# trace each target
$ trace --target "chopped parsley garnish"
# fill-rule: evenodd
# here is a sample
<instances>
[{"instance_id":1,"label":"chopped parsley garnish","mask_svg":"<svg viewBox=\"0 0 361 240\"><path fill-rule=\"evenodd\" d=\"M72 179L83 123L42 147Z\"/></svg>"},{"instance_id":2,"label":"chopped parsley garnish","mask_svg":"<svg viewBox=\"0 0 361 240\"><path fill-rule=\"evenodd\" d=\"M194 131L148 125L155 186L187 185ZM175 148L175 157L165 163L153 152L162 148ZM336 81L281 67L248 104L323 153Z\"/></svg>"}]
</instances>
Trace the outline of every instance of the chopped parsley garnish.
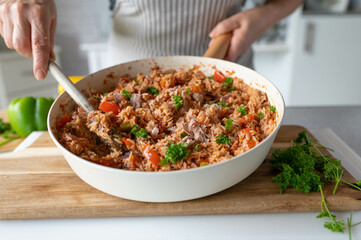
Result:
<instances>
[{"instance_id":1,"label":"chopped parsley garnish","mask_svg":"<svg viewBox=\"0 0 361 240\"><path fill-rule=\"evenodd\" d=\"M213 79L213 75L209 76L207 78L212 80Z\"/></svg>"},{"instance_id":2,"label":"chopped parsley garnish","mask_svg":"<svg viewBox=\"0 0 361 240\"><path fill-rule=\"evenodd\" d=\"M186 92L188 95L190 91L188 87L185 92Z\"/></svg>"},{"instance_id":3,"label":"chopped parsley garnish","mask_svg":"<svg viewBox=\"0 0 361 240\"><path fill-rule=\"evenodd\" d=\"M146 132L144 128L142 128L134 135L139 138L141 137L146 138L148 137L148 133Z\"/></svg>"},{"instance_id":4,"label":"chopped parsley garnish","mask_svg":"<svg viewBox=\"0 0 361 240\"><path fill-rule=\"evenodd\" d=\"M124 137L122 134L117 135L118 138L120 139Z\"/></svg>"},{"instance_id":5,"label":"chopped parsley garnish","mask_svg":"<svg viewBox=\"0 0 361 240\"><path fill-rule=\"evenodd\" d=\"M174 104L176 109L182 108L181 107L183 103L183 100L181 96L177 95L172 95Z\"/></svg>"},{"instance_id":6,"label":"chopped parsley garnish","mask_svg":"<svg viewBox=\"0 0 361 240\"><path fill-rule=\"evenodd\" d=\"M137 125L136 124L130 132L130 134L134 135L139 138L141 137L146 138L148 137L148 133L146 132L144 128L141 128Z\"/></svg>"},{"instance_id":7,"label":"chopped parsley garnish","mask_svg":"<svg viewBox=\"0 0 361 240\"><path fill-rule=\"evenodd\" d=\"M269 107L270 111L271 111L275 113L276 111L276 107L275 106L271 106Z\"/></svg>"},{"instance_id":8,"label":"chopped parsley garnish","mask_svg":"<svg viewBox=\"0 0 361 240\"><path fill-rule=\"evenodd\" d=\"M227 88L232 86L233 82L233 79L228 77L229 78L225 78L224 83L223 83L226 88L227 86Z\"/></svg>"},{"instance_id":9,"label":"chopped parsley garnish","mask_svg":"<svg viewBox=\"0 0 361 240\"><path fill-rule=\"evenodd\" d=\"M236 88L234 87L232 87L227 90L230 92L236 90Z\"/></svg>"},{"instance_id":10,"label":"chopped parsley garnish","mask_svg":"<svg viewBox=\"0 0 361 240\"><path fill-rule=\"evenodd\" d=\"M122 93L129 101L131 98L131 94L129 92L124 89L123 88Z\"/></svg>"},{"instance_id":11,"label":"chopped parsley garnish","mask_svg":"<svg viewBox=\"0 0 361 240\"><path fill-rule=\"evenodd\" d=\"M232 140L230 139L225 135L218 135L217 138L216 143L221 144L228 144L232 143Z\"/></svg>"},{"instance_id":12,"label":"chopped parsley garnish","mask_svg":"<svg viewBox=\"0 0 361 240\"><path fill-rule=\"evenodd\" d=\"M157 90L158 89L152 86L150 86L149 88L148 86L147 92L153 95L159 95L159 91Z\"/></svg>"},{"instance_id":13,"label":"chopped parsley garnish","mask_svg":"<svg viewBox=\"0 0 361 240\"><path fill-rule=\"evenodd\" d=\"M221 102L217 102L216 104L224 107L228 107L229 106L225 103Z\"/></svg>"},{"instance_id":14,"label":"chopped parsley garnish","mask_svg":"<svg viewBox=\"0 0 361 240\"><path fill-rule=\"evenodd\" d=\"M194 151L198 151L199 149L199 144L198 144L194 147Z\"/></svg>"},{"instance_id":15,"label":"chopped parsley garnish","mask_svg":"<svg viewBox=\"0 0 361 240\"><path fill-rule=\"evenodd\" d=\"M233 120L230 118L228 118L225 122L225 128L229 131L231 131L231 127L233 124Z\"/></svg>"},{"instance_id":16,"label":"chopped parsley garnish","mask_svg":"<svg viewBox=\"0 0 361 240\"><path fill-rule=\"evenodd\" d=\"M180 136L182 138L186 137L187 136L189 135L185 132L182 132Z\"/></svg>"},{"instance_id":17,"label":"chopped parsley garnish","mask_svg":"<svg viewBox=\"0 0 361 240\"><path fill-rule=\"evenodd\" d=\"M240 112L242 116L248 115L247 114L247 110L246 112L245 106L239 106L237 110L238 110L239 114Z\"/></svg>"},{"instance_id":18,"label":"chopped parsley garnish","mask_svg":"<svg viewBox=\"0 0 361 240\"><path fill-rule=\"evenodd\" d=\"M110 130L110 134L116 134L116 129L112 128Z\"/></svg>"},{"instance_id":19,"label":"chopped parsley garnish","mask_svg":"<svg viewBox=\"0 0 361 240\"><path fill-rule=\"evenodd\" d=\"M262 113L263 112L259 112L257 113L261 121L264 117Z\"/></svg>"},{"instance_id":20,"label":"chopped parsley garnish","mask_svg":"<svg viewBox=\"0 0 361 240\"><path fill-rule=\"evenodd\" d=\"M130 132L130 134L135 135L140 129L138 125L135 125Z\"/></svg>"},{"instance_id":21,"label":"chopped parsley garnish","mask_svg":"<svg viewBox=\"0 0 361 240\"><path fill-rule=\"evenodd\" d=\"M169 162L175 163L186 158L190 153L190 152L191 151L187 150L188 146L188 144L184 142L179 144L175 144L175 143L169 141L169 145L167 147L166 151L165 156L159 163L160 167L161 166L171 163Z\"/></svg>"}]
</instances>

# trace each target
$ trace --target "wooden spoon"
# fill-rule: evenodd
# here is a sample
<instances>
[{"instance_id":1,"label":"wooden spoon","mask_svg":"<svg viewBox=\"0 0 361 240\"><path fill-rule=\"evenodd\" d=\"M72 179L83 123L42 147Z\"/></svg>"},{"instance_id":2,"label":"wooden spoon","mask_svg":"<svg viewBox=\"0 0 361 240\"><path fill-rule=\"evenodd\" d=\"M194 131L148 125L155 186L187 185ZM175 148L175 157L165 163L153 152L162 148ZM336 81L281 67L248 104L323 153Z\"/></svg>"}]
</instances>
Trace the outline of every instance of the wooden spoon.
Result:
<instances>
[{"instance_id":1,"label":"wooden spoon","mask_svg":"<svg viewBox=\"0 0 361 240\"><path fill-rule=\"evenodd\" d=\"M213 43L212 43L204 54L203 56L205 57L209 57L214 58L223 59L225 58L229 48L232 36L232 34L230 33L226 33L228 34L221 35L214 39Z\"/></svg>"}]
</instances>

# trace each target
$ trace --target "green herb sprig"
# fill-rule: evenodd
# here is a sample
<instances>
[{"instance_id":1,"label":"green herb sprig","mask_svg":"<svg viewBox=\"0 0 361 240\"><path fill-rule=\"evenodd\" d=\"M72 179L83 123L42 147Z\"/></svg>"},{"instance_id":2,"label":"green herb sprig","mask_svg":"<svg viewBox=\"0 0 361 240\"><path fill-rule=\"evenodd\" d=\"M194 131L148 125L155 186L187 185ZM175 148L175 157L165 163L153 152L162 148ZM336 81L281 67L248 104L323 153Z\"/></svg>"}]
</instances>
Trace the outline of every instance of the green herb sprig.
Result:
<instances>
[{"instance_id":1,"label":"green herb sprig","mask_svg":"<svg viewBox=\"0 0 361 240\"><path fill-rule=\"evenodd\" d=\"M157 90L158 89L152 86L150 86L147 88L147 92L153 95L159 95L159 91Z\"/></svg>"},{"instance_id":2,"label":"green herb sprig","mask_svg":"<svg viewBox=\"0 0 361 240\"><path fill-rule=\"evenodd\" d=\"M182 132L180 135L181 138L183 138L189 135L185 132Z\"/></svg>"},{"instance_id":3,"label":"green herb sprig","mask_svg":"<svg viewBox=\"0 0 361 240\"><path fill-rule=\"evenodd\" d=\"M138 138L143 137L143 138L147 138L148 136L148 134L144 128L141 128L137 125L136 124L130 132L130 134L134 135Z\"/></svg>"},{"instance_id":4,"label":"green herb sprig","mask_svg":"<svg viewBox=\"0 0 361 240\"><path fill-rule=\"evenodd\" d=\"M1 117L0 119L0 134L4 133L5 132L10 130L11 129L11 125L9 123L5 123Z\"/></svg>"},{"instance_id":5,"label":"green herb sprig","mask_svg":"<svg viewBox=\"0 0 361 240\"><path fill-rule=\"evenodd\" d=\"M329 229L333 232L339 232L343 233L344 231L344 220L336 221L336 216L330 213L329 209L328 208L323 194L322 187L323 186L319 185L319 192L320 190L322 200L321 205L321 213L316 217L319 218L325 218L323 217L329 218L329 221L328 221L324 223L324 227Z\"/></svg>"},{"instance_id":6,"label":"green herb sprig","mask_svg":"<svg viewBox=\"0 0 361 240\"><path fill-rule=\"evenodd\" d=\"M186 158L190 153L190 151L186 148L188 148L188 144L184 142L179 144L176 144L172 142L168 141L169 142L169 146L168 144L166 151L164 158L159 162L160 167L170 163L175 163Z\"/></svg>"},{"instance_id":7,"label":"green herb sprig","mask_svg":"<svg viewBox=\"0 0 361 240\"><path fill-rule=\"evenodd\" d=\"M276 112L276 107L274 106L270 106L269 109L271 111L274 113Z\"/></svg>"},{"instance_id":8,"label":"green herb sprig","mask_svg":"<svg viewBox=\"0 0 361 240\"><path fill-rule=\"evenodd\" d=\"M227 107L229 106L225 103L221 102L217 102L216 104L221 106L223 107Z\"/></svg>"},{"instance_id":9,"label":"green herb sprig","mask_svg":"<svg viewBox=\"0 0 361 240\"><path fill-rule=\"evenodd\" d=\"M231 131L231 128L233 124L233 120L230 118L228 118L225 122L225 128L229 131Z\"/></svg>"},{"instance_id":10,"label":"green herb sprig","mask_svg":"<svg viewBox=\"0 0 361 240\"><path fill-rule=\"evenodd\" d=\"M225 79L223 83L223 85L227 88L231 87L233 83L233 79L228 77L226 78Z\"/></svg>"},{"instance_id":11,"label":"green herb sprig","mask_svg":"<svg viewBox=\"0 0 361 240\"><path fill-rule=\"evenodd\" d=\"M247 115L247 110L246 112L245 106L239 106L237 110L240 114L241 112L242 117L243 116Z\"/></svg>"},{"instance_id":12,"label":"green herb sprig","mask_svg":"<svg viewBox=\"0 0 361 240\"><path fill-rule=\"evenodd\" d=\"M132 99L131 98L131 94L127 91L124 89L123 88L122 93L126 98L128 100Z\"/></svg>"},{"instance_id":13,"label":"green herb sprig","mask_svg":"<svg viewBox=\"0 0 361 240\"><path fill-rule=\"evenodd\" d=\"M177 95L172 95L174 104L176 109L182 108L181 107L183 103L183 100L181 96Z\"/></svg>"},{"instance_id":14,"label":"green herb sprig","mask_svg":"<svg viewBox=\"0 0 361 240\"><path fill-rule=\"evenodd\" d=\"M225 135L218 135L217 138L216 143L221 144L228 144L232 143L232 140L230 139Z\"/></svg>"},{"instance_id":15,"label":"green herb sprig","mask_svg":"<svg viewBox=\"0 0 361 240\"><path fill-rule=\"evenodd\" d=\"M11 126L9 123L5 123L1 117L0 120L0 134L3 134L3 137L6 139L0 142L0 146L2 146L10 142L19 138L21 137L17 135L15 131Z\"/></svg>"}]
</instances>

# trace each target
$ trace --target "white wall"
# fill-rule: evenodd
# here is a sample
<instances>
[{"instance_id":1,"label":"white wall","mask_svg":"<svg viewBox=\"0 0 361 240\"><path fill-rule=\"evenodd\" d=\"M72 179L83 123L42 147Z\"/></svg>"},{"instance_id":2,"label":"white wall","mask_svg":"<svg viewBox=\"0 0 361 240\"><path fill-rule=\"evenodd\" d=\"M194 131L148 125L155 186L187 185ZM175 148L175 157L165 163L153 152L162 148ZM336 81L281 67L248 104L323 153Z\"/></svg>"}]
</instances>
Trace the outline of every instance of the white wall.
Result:
<instances>
[{"instance_id":1,"label":"white wall","mask_svg":"<svg viewBox=\"0 0 361 240\"><path fill-rule=\"evenodd\" d=\"M55 41L57 45L61 46L62 50L61 54L62 66L66 74L71 75L88 75L88 70L86 54L78 48L80 44L86 42L96 42L101 41L107 38L109 32L111 21L111 12L109 9L109 0L56 0L58 16L57 32Z\"/></svg>"}]
</instances>

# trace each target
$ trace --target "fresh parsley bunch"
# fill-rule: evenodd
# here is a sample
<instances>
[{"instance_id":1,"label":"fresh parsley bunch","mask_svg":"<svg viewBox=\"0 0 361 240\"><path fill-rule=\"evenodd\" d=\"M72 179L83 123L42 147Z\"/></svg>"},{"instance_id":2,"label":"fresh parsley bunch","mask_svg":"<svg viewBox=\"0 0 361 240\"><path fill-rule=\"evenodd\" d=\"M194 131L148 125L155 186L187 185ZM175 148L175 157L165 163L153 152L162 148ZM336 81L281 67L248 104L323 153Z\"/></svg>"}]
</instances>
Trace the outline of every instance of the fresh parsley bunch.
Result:
<instances>
[{"instance_id":1,"label":"fresh parsley bunch","mask_svg":"<svg viewBox=\"0 0 361 240\"><path fill-rule=\"evenodd\" d=\"M341 182L349 185L361 191L361 181L359 180L354 184L348 182L342 179L344 170L342 169L340 160L323 155L319 149L326 149L331 151L333 150L323 146L319 143L312 140L305 131L299 133L295 143L292 142L293 146L285 150L278 149L273 152L271 158L272 165L271 170L279 174L271 179L280 184L281 189L281 193L290 187L292 187L304 193L315 192L320 192L322 197L321 208L321 212L316 218L329 218L329 221L325 222L324 227L329 229L334 232L344 232L344 220L337 221L336 216L330 213L325 200L322 189L323 185L327 182L335 182L333 194L335 194L339 183ZM361 223L352 224L352 211L351 216L347 219L350 239L351 239L351 228Z\"/></svg>"}]
</instances>

